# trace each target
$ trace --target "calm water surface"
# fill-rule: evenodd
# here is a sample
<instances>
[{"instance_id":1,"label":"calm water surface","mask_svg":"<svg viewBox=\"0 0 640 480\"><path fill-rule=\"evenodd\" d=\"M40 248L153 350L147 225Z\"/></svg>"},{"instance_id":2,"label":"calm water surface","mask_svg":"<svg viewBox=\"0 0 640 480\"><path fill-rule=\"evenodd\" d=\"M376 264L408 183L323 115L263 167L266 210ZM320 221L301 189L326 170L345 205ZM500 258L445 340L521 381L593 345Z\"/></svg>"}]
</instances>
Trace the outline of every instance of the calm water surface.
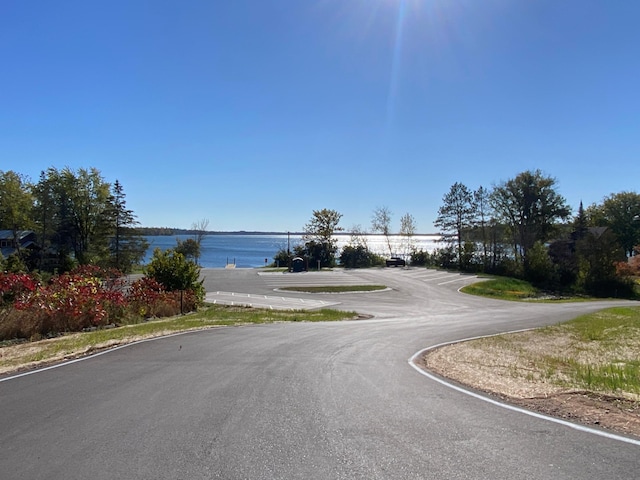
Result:
<instances>
[{"instance_id":1,"label":"calm water surface","mask_svg":"<svg viewBox=\"0 0 640 480\"><path fill-rule=\"evenodd\" d=\"M287 249L288 239L287 234L277 235L231 235L218 234L214 235L206 235L202 242L200 263L203 268L223 268L228 264L234 264L239 268L252 268L265 266L265 258L268 264L272 263L274 255L281 249ZM148 263L155 248L163 250L175 247L178 239L183 241L194 236L188 235L176 235L174 236L147 236L150 246L145 258L145 263ZM435 235L416 235L412 238L417 248L430 252L442 245L438 243L439 237ZM367 235L366 240L369 247L373 252L385 255L389 255L385 237L376 235ZM402 238L398 236L390 236L394 254L403 252ZM339 249L350 243L350 235L337 235ZM302 243L302 237L291 235L289 239L291 248Z\"/></svg>"}]
</instances>

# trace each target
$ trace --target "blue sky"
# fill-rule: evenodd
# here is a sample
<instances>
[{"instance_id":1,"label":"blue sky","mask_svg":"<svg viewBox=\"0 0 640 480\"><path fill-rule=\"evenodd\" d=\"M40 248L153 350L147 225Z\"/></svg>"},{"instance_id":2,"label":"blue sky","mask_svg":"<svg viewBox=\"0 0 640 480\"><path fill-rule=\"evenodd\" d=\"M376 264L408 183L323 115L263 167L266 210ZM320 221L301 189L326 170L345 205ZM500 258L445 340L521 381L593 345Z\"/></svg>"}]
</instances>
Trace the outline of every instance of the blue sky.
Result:
<instances>
[{"instance_id":1,"label":"blue sky","mask_svg":"<svg viewBox=\"0 0 640 480\"><path fill-rule=\"evenodd\" d=\"M442 197L453 183L489 187L529 169L539 169L558 180L558 189L575 211L581 199L586 206L619 191L639 191L640 162L640 2L633 0L179 0L42 1L2 0L0 8L0 171L14 170L35 179L47 167L98 168L108 182L121 181L129 204L143 226L187 227L205 218L212 230L300 231L316 209L329 208L343 213L341 226L369 228L373 209L386 205L393 213L393 227L397 232L402 214L413 214L420 233L431 233Z\"/></svg>"}]
</instances>

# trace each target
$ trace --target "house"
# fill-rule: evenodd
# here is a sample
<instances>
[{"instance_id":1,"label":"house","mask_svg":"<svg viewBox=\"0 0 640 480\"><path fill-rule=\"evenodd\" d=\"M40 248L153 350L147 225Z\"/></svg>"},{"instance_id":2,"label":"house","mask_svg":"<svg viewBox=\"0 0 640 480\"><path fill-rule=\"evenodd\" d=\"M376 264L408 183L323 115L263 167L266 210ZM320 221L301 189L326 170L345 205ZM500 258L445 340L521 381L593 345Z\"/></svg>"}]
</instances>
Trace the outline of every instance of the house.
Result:
<instances>
[{"instance_id":1,"label":"house","mask_svg":"<svg viewBox=\"0 0 640 480\"><path fill-rule=\"evenodd\" d=\"M0 230L0 250L2 257L6 258L18 250L18 246L15 239L13 230ZM19 246L20 249L32 250L36 248L36 234L32 231L24 230L26 231L18 231L17 234Z\"/></svg>"}]
</instances>

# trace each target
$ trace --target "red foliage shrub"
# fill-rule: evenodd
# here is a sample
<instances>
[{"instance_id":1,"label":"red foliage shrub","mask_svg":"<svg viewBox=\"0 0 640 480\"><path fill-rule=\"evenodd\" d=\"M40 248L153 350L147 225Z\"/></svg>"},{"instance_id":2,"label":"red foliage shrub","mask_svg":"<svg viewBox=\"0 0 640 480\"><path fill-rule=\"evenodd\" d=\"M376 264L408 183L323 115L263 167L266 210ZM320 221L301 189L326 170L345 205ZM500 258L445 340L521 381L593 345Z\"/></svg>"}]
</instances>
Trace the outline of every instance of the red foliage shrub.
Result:
<instances>
[{"instance_id":1,"label":"red foliage shrub","mask_svg":"<svg viewBox=\"0 0 640 480\"><path fill-rule=\"evenodd\" d=\"M145 277L133 283L127 289L120 273L114 270L107 270L92 266L83 266L68 273L53 277L47 285L40 285L32 276L16 274L0 274L0 339L19 338L35 338L62 332L71 332L118 322L126 317L145 318L170 316L197 309L198 299L194 292L168 292L155 280Z\"/></svg>"},{"instance_id":2,"label":"red foliage shrub","mask_svg":"<svg viewBox=\"0 0 640 480\"><path fill-rule=\"evenodd\" d=\"M626 261L616 263L616 272L618 276L625 277L629 277L640 276L640 250L637 246L634 250L638 253L632 257L631 257Z\"/></svg>"},{"instance_id":3,"label":"red foliage shrub","mask_svg":"<svg viewBox=\"0 0 640 480\"><path fill-rule=\"evenodd\" d=\"M83 268L52 278L49 284L31 292L31 294L14 302L14 308L29 314L34 322L32 334L46 335L53 332L72 331L77 331L91 327L103 326L115 321L123 315L126 304L120 282L114 281L110 275L99 269L83 267Z\"/></svg>"},{"instance_id":4,"label":"red foliage shrub","mask_svg":"<svg viewBox=\"0 0 640 480\"><path fill-rule=\"evenodd\" d=\"M39 283L35 278L28 274L6 273L0 272L0 306L10 304L17 300L19 300L30 293L35 291L39 284Z\"/></svg>"},{"instance_id":5,"label":"red foliage shrub","mask_svg":"<svg viewBox=\"0 0 640 480\"><path fill-rule=\"evenodd\" d=\"M131 284L126 297L131 310L136 314L143 318L149 318L158 316L158 306L165 301L167 293L161 285L156 281L148 277L144 277Z\"/></svg>"},{"instance_id":6,"label":"red foliage shrub","mask_svg":"<svg viewBox=\"0 0 640 480\"><path fill-rule=\"evenodd\" d=\"M129 289L127 296L127 300L132 311L144 318L173 316L183 312L194 311L197 307L198 303L198 299L195 293L191 291L167 291L160 283L149 277L144 277L132 284Z\"/></svg>"}]
</instances>

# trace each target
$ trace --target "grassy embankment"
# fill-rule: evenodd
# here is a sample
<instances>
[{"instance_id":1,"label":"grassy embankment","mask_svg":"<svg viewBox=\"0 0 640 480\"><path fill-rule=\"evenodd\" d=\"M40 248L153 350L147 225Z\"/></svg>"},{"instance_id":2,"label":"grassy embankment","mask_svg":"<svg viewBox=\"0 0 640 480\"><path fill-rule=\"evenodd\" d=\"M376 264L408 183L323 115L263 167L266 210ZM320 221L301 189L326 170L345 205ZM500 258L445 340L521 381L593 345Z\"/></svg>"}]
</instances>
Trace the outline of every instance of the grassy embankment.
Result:
<instances>
[{"instance_id":1,"label":"grassy embankment","mask_svg":"<svg viewBox=\"0 0 640 480\"><path fill-rule=\"evenodd\" d=\"M284 322L337 321L356 317L357 313L327 309L308 311L291 311L271 310L240 307L228 307L217 305L207 305L195 313L114 328L66 335L36 342L3 345L0 349L0 374L26 367L31 367L47 363L81 356L95 351L144 339L166 335L178 332L224 326Z\"/></svg>"},{"instance_id":2,"label":"grassy embankment","mask_svg":"<svg viewBox=\"0 0 640 480\"><path fill-rule=\"evenodd\" d=\"M494 353L496 357L513 359L510 375L534 382L545 382L569 389L582 389L600 393L615 394L639 398L640 392L640 306L617 307L582 316L564 323L527 332L501 335L468 342L470 347ZM531 299L539 295L536 289L526 282L510 279L493 279L465 287L462 291L488 297L515 300Z\"/></svg>"}]
</instances>

